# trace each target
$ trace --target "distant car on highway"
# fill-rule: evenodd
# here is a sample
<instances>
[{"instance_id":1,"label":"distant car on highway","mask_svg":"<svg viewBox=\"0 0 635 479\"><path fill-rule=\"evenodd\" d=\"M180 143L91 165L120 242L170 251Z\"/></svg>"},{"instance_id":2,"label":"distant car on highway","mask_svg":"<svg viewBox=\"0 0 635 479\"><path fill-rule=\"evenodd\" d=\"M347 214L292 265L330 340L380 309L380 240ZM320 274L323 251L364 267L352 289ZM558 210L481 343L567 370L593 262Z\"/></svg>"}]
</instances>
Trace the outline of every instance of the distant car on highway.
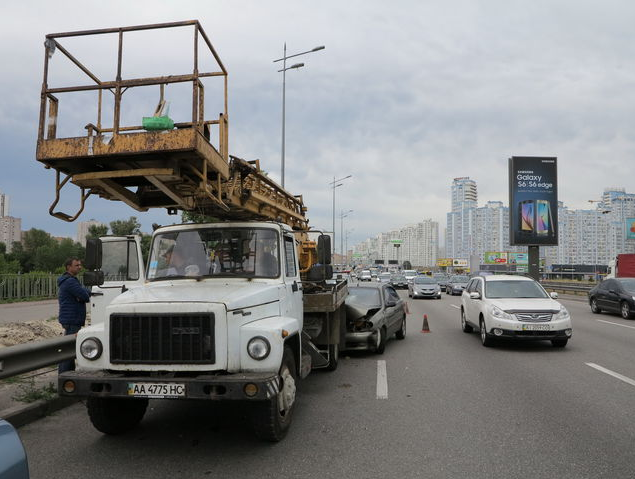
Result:
<instances>
[{"instance_id":1,"label":"distant car on highway","mask_svg":"<svg viewBox=\"0 0 635 479\"><path fill-rule=\"evenodd\" d=\"M381 283L390 283L391 277L392 275L389 273L380 273L378 276L378 281Z\"/></svg>"},{"instance_id":2,"label":"distant car on highway","mask_svg":"<svg viewBox=\"0 0 635 479\"><path fill-rule=\"evenodd\" d=\"M482 344L487 347L492 346L497 338L509 338L521 340L551 340L553 347L565 347L572 334L572 324L570 315L566 308L557 301L557 293L548 294L538 282L530 278L510 275L498 275L494 276L478 276L471 279L461 297L461 325L463 332L470 333L475 328L479 330Z\"/></svg>"},{"instance_id":3,"label":"distant car on highway","mask_svg":"<svg viewBox=\"0 0 635 479\"><path fill-rule=\"evenodd\" d=\"M399 339L404 339L406 334L406 324L405 301L401 299L396 291L390 285L382 283L372 283L368 285L347 288L349 293L345 301L346 308L347 328L345 349L350 350L360 349L373 351L380 355L384 352L387 339L394 335Z\"/></svg>"},{"instance_id":4,"label":"distant car on highway","mask_svg":"<svg viewBox=\"0 0 635 479\"><path fill-rule=\"evenodd\" d=\"M588 294L589 304L593 313L598 314L604 311L620 314L625 319L631 319L635 313L635 278L611 278L603 281L591 289Z\"/></svg>"},{"instance_id":5,"label":"distant car on highway","mask_svg":"<svg viewBox=\"0 0 635 479\"><path fill-rule=\"evenodd\" d=\"M0 419L0 479L29 479L29 471L26 453L23 445L16 430L11 424L4 420Z\"/></svg>"},{"instance_id":6,"label":"distant car on highway","mask_svg":"<svg viewBox=\"0 0 635 479\"><path fill-rule=\"evenodd\" d=\"M362 270L358 277L359 281L372 281L372 276L370 271L368 270Z\"/></svg>"},{"instance_id":7,"label":"distant car on highway","mask_svg":"<svg viewBox=\"0 0 635 479\"><path fill-rule=\"evenodd\" d=\"M408 284L408 289L409 297L414 299L427 297L441 299L441 288L437 281L433 278L428 276L422 275L413 279L413 282Z\"/></svg>"},{"instance_id":8,"label":"distant car on highway","mask_svg":"<svg viewBox=\"0 0 635 479\"><path fill-rule=\"evenodd\" d=\"M396 274L391 276L390 280L390 284L396 289L406 289L408 288L408 284L407 280L405 276L401 274Z\"/></svg>"},{"instance_id":9,"label":"distant car on highway","mask_svg":"<svg viewBox=\"0 0 635 479\"><path fill-rule=\"evenodd\" d=\"M416 270L404 270L403 273L409 283L413 282L412 281L418 274Z\"/></svg>"},{"instance_id":10,"label":"distant car on highway","mask_svg":"<svg viewBox=\"0 0 635 479\"><path fill-rule=\"evenodd\" d=\"M466 287L469 280L468 276L464 275L455 275L451 276L446 285L446 294L455 295L460 295Z\"/></svg>"},{"instance_id":11,"label":"distant car on highway","mask_svg":"<svg viewBox=\"0 0 635 479\"><path fill-rule=\"evenodd\" d=\"M446 290L446 286L449 279L448 275L441 273L435 273L434 275L433 273L433 278L437 281L441 289L441 291L445 292Z\"/></svg>"}]
</instances>

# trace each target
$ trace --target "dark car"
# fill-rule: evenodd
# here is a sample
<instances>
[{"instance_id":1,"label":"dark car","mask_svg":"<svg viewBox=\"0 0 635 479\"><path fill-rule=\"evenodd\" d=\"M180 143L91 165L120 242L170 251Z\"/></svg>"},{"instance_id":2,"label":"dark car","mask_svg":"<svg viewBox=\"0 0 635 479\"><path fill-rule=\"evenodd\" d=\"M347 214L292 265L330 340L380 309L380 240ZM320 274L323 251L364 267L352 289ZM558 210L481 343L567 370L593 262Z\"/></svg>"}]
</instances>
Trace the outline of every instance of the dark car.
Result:
<instances>
[{"instance_id":1,"label":"dark car","mask_svg":"<svg viewBox=\"0 0 635 479\"><path fill-rule=\"evenodd\" d=\"M635 311L635 278L611 278L603 281L591 289L588 294L590 307L592 312L598 314L604 311L621 314L622 317L626 319L632 318Z\"/></svg>"},{"instance_id":2,"label":"dark car","mask_svg":"<svg viewBox=\"0 0 635 479\"><path fill-rule=\"evenodd\" d=\"M446 294L457 295L461 295L467 284L469 280L468 276L464 275L455 275L450 277L450 278L446 285Z\"/></svg>"},{"instance_id":3,"label":"dark car","mask_svg":"<svg viewBox=\"0 0 635 479\"><path fill-rule=\"evenodd\" d=\"M29 474L28 465L25 450L16 430L11 424L4 420L0 419L0 479L29 479Z\"/></svg>"},{"instance_id":4,"label":"dark car","mask_svg":"<svg viewBox=\"0 0 635 479\"><path fill-rule=\"evenodd\" d=\"M433 277L438 283L441 289L441 291L445 292L447 283L449 281L449 277L445 274L435 273Z\"/></svg>"},{"instance_id":5,"label":"dark car","mask_svg":"<svg viewBox=\"0 0 635 479\"><path fill-rule=\"evenodd\" d=\"M408 281L405 275L399 274L397 275L393 275L390 279L390 285L397 289L407 289L408 287Z\"/></svg>"},{"instance_id":6,"label":"dark car","mask_svg":"<svg viewBox=\"0 0 635 479\"><path fill-rule=\"evenodd\" d=\"M345 301L346 306L347 328L345 349L352 350L358 349L374 351L379 354L383 353L387 339L393 335L398 339L404 339L406 332L406 319L405 304L393 287L384 283L372 283L368 285L347 288L349 293Z\"/></svg>"}]
</instances>

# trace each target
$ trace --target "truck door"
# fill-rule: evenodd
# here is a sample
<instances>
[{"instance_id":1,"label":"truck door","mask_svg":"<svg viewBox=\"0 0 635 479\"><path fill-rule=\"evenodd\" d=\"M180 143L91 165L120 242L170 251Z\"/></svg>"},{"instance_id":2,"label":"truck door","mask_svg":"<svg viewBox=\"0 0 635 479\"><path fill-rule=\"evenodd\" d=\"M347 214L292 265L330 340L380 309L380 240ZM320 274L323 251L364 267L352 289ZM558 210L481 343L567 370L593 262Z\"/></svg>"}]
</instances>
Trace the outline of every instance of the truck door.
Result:
<instances>
[{"instance_id":1,"label":"truck door","mask_svg":"<svg viewBox=\"0 0 635 479\"><path fill-rule=\"evenodd\" d=\"M136 236L129 236L125 237L101 237L102 247L102 270L104 274L104 283L100 286L92 286L91 297L91 324L104 321L106 308L114 298L127 290L139 286L145 281L143 260L141 252L140 238Z\"/></svg>"},{"instance_id":2,"label":"truck door","mask_svg":"<svg viewBox=\"0 0 635 479\"><path fill-rule=\"evenodd\" d=\"M295 240L292 234L283 234L283 266L282 273L284 276L284 286L286 299L282 301L282 314L291 317L301 320L303 316L302 288L299 276L298 265L296 258Z\"/></svg>"}]
</instances>

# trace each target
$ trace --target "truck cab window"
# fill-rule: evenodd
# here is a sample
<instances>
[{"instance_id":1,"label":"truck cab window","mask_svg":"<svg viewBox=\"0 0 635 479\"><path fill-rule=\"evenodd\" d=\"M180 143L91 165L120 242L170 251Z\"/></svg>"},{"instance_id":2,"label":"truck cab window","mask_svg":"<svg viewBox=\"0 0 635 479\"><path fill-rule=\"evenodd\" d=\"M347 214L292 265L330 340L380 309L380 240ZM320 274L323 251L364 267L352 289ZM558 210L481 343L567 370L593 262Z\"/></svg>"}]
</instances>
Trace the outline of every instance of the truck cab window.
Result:
<instances>
[{"instance_id":1,"label":"truck cab window","mask_svg":"<svg viewBox=\"0 0 635 479\"><path fill-rule=\"evenodd\" d=\"M102 246L103 252L102 270L104 274L105 281L114 281L135 280L139 279L139 273L137 249L134 241L104 241Z\"/></svg>"},{"instance_id":2,"label":"truck cab window","mask_svg":"<svg viewBox=\"0 0 635 479\"><path fill-rule=\"evenodd\" d=\"M295 243L294 238L289 236L285 236L284 239L285 256L286 272L286 277L295 277L297 274L296 270L295 253Z\"/></svg>"}]
</instances>

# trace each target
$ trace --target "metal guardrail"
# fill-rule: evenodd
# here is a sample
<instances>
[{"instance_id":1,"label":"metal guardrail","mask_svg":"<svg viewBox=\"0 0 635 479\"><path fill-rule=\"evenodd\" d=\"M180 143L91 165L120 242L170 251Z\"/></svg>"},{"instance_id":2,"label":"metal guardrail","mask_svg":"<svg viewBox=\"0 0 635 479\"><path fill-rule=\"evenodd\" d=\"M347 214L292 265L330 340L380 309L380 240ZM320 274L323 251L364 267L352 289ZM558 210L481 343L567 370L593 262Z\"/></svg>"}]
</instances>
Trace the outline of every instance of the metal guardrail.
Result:
<instances>
[{"instance_id":1,"label":"metal guardrail","mask_svg":"<svg viewBox=\"0 0 635 479\"><path fill-rule=\"evenodd\" d=\"M541 284L546 289L551 289L566 292L581 293L586 294L592 288L596 285L595 283L585 284L566 283L558 282L542 281Z\"/></svg>"},{"instance_id":2,"label":"metal guardrail","mask_svg":"<svg viewBox=\"0 0 635 479\"><path fill-rule=\"evenodd\" d=\"M22 300L32 298L53 298L57 297L57 277L60 275L52 274L2 274L0 277L0 300Z\"/></svg>"},{"instance_id":3,"label":"metal guardrail","mask_svg":"<svg viewBox=\"0 0 635 479\"><path fill-rule=\"evenodd\" d=\"M75 351L76 335L69 335L58 338L54 338L45 340L26 343L8 347L0 348L0 379L7 378L55 364L67 359L75 358Z\"/></svg>"}]
</instances>

